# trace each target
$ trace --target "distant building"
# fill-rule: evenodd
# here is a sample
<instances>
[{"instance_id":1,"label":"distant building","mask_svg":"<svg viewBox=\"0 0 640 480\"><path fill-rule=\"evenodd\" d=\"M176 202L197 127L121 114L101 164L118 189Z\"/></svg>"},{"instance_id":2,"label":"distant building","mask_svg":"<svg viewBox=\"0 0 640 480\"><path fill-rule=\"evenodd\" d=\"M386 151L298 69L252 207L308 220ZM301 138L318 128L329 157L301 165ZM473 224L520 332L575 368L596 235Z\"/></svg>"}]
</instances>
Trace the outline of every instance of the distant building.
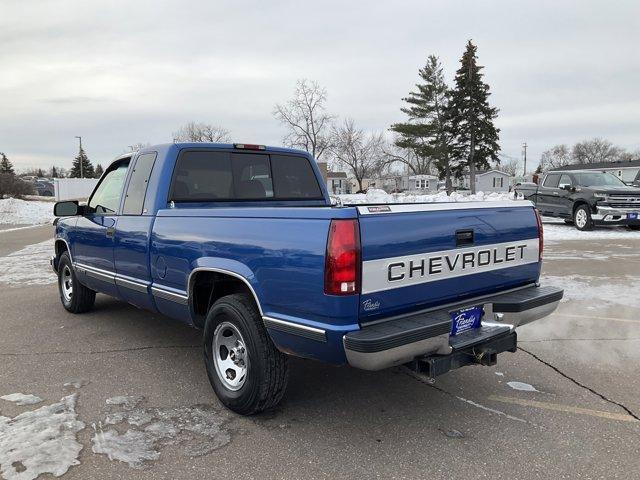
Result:
<instances>
[{"instance_id":1,"label":"distant building","mask_svg":"<svg viewBox=\"0 0 640 480\"><path fill-rule=\"evenodd\" d=\"M507 173L496 169L490 169L492 170L477 171L475 181L475 190L478 192L508 192L515 177ZM461 178L455 181L456 186L466 190L470 189L470 176L468 172L465 172Z\"/></svg>"},{"instance_id":2,"label":"distant building","mask_svg":"<svg viewBox=\"0 0 640 480\"><path fill-rule=\"evenodd\" d=\"M437 192L438 188L438 178L433 175L424 174L420 175L413 175L407 177L408 181L408 190L412 192L421 193L433 193Z\"/></svg>"},{"instance_id":3,"label":"distant building","mask_svg":"<svg viewBox=\"0 0 640 480\"><path fill-rule=\"evenodd\" d=\"M630 161L610 162L604 162L588 164L577 164L569 165L553 169L554 171L571 170L589 170L603 172L608 172L614 174L624 182L630 184L637 178L640 173L640 160L634 160Z\"/></svg>"},{"instance_id":4,"label":"distant building","mask_svg":"<svg viewBox=\"0 0 640 480\"><path fill-rule=\"evenodd\" d=\"M349 181L345 172L335 172L328 171L326 174L326 183L329 194L334 195L344 194L351 193L351 182Z\"/></svg>"}]
</instances>

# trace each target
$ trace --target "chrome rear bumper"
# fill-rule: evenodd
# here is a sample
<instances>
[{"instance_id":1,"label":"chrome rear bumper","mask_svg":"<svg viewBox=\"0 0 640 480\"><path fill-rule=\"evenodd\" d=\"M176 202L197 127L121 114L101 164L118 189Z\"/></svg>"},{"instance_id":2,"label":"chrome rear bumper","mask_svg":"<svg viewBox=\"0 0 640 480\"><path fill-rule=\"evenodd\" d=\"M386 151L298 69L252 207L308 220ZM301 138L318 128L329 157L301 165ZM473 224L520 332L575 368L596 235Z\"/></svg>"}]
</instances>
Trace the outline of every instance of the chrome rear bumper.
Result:
<instances>
[{"instance_id":1,"label":"chrome rear bumper","mask_svg":"<svg viewBox=\"0 0 640 480\"><path fill-rule=\"evenodd\" d=\"M342 339L348 363L353 367L369 370L378 370L410 362L417 357L428 355L447 355L453 353L460 338L449 336L452 329L451 312L470 306L482 305L484 309L482 328L477 331L486 340L486 332L495 330L496 335L514 331L516 327L529 323L549 315L556 309L563 295L563 290L553 287L530 286L526 288L489 297L477 302L472 302L446 309L397 317L346 334Z\"/></svg>"}]
</instances>

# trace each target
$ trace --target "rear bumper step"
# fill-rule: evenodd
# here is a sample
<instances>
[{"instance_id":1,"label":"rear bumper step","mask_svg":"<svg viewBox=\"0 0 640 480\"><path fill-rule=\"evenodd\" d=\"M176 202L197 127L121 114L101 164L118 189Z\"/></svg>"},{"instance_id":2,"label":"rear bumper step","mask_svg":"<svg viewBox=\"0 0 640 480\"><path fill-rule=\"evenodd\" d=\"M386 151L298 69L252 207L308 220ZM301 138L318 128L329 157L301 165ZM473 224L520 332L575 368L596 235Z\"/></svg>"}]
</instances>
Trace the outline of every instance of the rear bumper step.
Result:
<instances>
[{"instance_id":1,"label":"rear bumper step","mask_svg":"<svg viewBox=\"0 0 640 480\"><path fill-rule=\"evenodd\" d=\"M555 310L563 295L563 290L553 287L532 286L522 289L489 297L441 310L418 313L396 317L346 334L343 338L343 342L348 362L354 367L369 370L378 370L405 363L426 355L448 355L484 341L489 341L498 335L512 333L516 327L547 316ZM473 305L482 305L484 309L482 327L450 338L452 323L450 312Z\"/></svg>"}]
</instances>

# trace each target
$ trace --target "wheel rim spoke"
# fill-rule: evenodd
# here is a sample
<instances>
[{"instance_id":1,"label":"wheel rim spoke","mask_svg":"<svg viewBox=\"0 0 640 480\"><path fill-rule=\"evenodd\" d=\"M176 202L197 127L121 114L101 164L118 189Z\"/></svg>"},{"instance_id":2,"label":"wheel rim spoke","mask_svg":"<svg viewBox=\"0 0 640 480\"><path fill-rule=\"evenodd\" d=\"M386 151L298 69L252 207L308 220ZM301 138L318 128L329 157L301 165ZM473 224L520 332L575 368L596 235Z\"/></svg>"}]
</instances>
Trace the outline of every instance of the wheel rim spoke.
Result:
<instances>
[{"instance_id":1,"label":"wheel rim spoke","mask_svg":"<svg viewBox=\"0 0 640 480\"><path fill-rule=\"evenodd\" d=\"M213 351L213 360L218 377L225 387L231 390L237 390L241 388L245 382L249 363L244 340L238 329L234 325L229 322L222 322L216 329L212 343Z\"/></svg>"}]
</instances>

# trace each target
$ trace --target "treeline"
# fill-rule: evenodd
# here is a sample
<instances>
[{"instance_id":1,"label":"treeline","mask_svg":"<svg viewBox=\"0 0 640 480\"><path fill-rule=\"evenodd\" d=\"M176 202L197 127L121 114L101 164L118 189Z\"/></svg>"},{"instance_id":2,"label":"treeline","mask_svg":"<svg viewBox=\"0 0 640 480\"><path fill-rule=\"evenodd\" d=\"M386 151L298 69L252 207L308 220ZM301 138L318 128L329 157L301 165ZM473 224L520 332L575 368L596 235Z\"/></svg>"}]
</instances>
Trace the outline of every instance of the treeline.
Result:
<instances>
[{"instance_id":1,"label":"treeline","mask_svg":"<svg viewBox=\"0 0 640 480\"><path fill-rule=\"evenodd\" d=\"M483 67L477 64L477 47L469 40L451 87L445 80L442 63L435 55L429 56L426 64L419 72L419 82L404 100L405 104L400 110L407 116L406 121L389 126L394 138L388 143L383 132L367 133L357 127L354 120L349 118L337 123L337 117L328 113L325 107L327 92L315 82L300 80L292 97L287 103L275 105L273 115L289 130L283 141L286 145L307 150L319 161L327 159L337 167L347 170L358 181L359 189L363 190L363 180L392 169L394 165L401 164L414 174L436 174L445 179L447 191L452 191L452 178L470 172L472 192L475 188L475 171L499 163L499 130L493 123L499 111L489 104L490 89L483 79Z\"/></svg>"},{"instance_id":2,"label":"treeline","mask_svg":"<svg viewBox=\"0 0 640 480\"><path fill-rule=\"evenodd\" d=\"M624 161L640 160L640 150L630 152L623 148L615 145L608 140L600 138L593 138L595 139L581 141L575 144L571 147L565 144L559 144L543 152L540 158L540 165L537 171L545 171L551 169L573 164L582 164L605 163Z\"/></svg>"}]
</instances>

